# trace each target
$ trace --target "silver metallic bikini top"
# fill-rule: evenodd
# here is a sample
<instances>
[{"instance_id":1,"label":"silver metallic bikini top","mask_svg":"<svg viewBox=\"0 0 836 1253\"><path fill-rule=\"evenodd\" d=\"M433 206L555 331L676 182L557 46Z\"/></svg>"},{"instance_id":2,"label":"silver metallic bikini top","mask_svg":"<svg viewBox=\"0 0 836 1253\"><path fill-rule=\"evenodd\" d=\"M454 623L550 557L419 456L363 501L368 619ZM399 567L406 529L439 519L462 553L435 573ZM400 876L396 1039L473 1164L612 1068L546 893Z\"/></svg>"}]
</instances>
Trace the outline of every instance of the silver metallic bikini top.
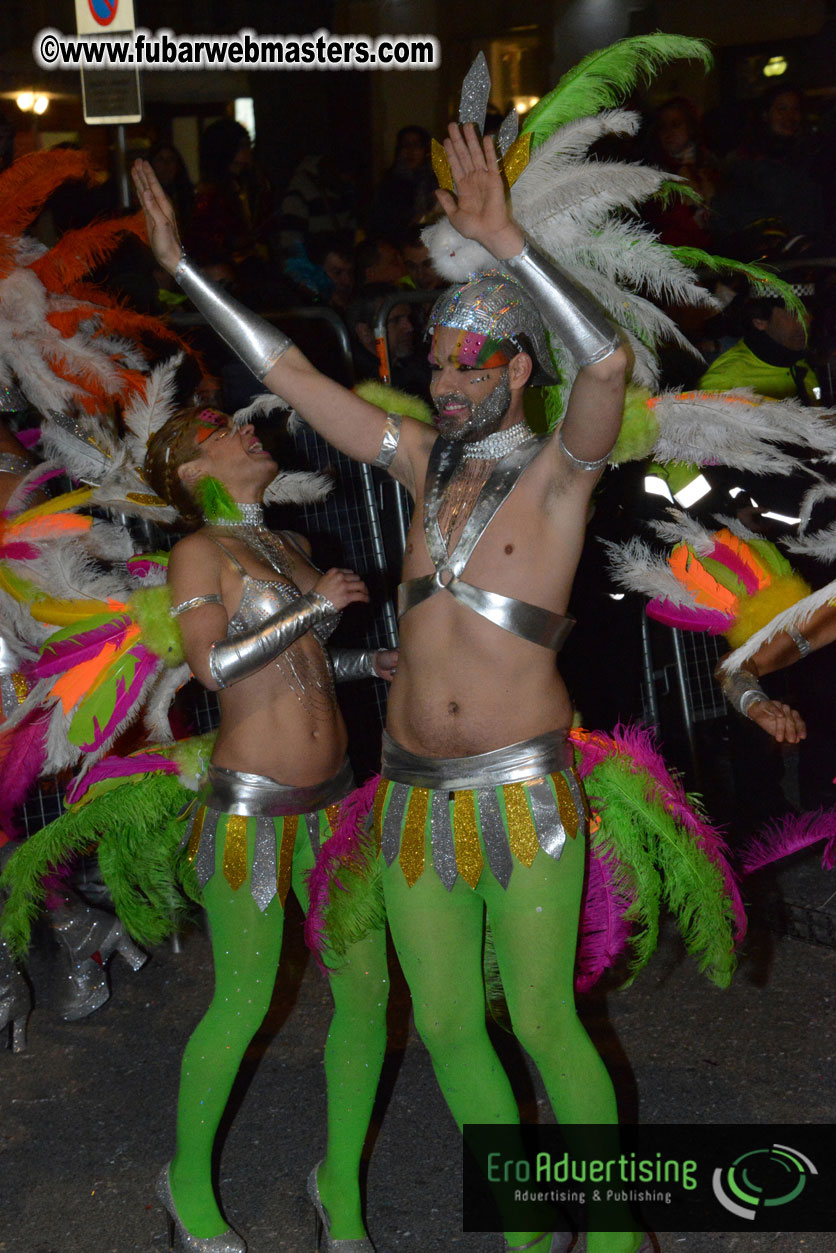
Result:
<instances>
[{"instance_id":1,"label":"silver metallic bikini top","mask_svg":"<svg viewBox=\"0 0 836 1253\"><path fill-rule=\"evenodd\" d=\"M532 438L499 459L484 486L453 550L449 553L437 521L440 503L463 454L463 445L439 437L431 449L425 484L423 520L427 548L435 569L434 573L417 577L402 583L398 590L398 611L400 616L441 590L446 590L457 600L496 625L530 642L558 651L574 625L574 619L512 597L478 588L464 581L461 576L474 550L496 513L515 487L523 471L544 446L544 438Z\"/></svg>"},{"instance_id":2,"label":"silver metallic bikini top","mask_svg":"<svg viewBox=\"0 0 836 1253\"><path fill-rule=\"evenodd\" d=\"M241 576L243 586L239 606L228 622L227 638L234 637L262 624L280 609L299 600L302 594L293 582L260 579L249 574L230 550L218 540L213 538L213 542L223 551ZM311 627L312 631L321 644L325 644L339 623L340 614L336 614ZM283 540L298 548L289 537L283 536ZM297 549L307 559L303 550Z\"/></svg>"}]
</instances>

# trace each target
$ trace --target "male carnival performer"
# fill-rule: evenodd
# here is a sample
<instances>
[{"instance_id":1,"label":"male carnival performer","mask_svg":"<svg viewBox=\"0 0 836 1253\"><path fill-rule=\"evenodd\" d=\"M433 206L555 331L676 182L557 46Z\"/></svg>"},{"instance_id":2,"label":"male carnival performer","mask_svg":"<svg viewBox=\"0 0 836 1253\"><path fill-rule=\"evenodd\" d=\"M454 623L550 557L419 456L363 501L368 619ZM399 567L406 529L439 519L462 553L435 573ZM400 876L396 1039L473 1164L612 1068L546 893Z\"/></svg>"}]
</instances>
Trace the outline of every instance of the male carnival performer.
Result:
<instances>
[{"instance_id":1,"label":"male carnival performer","mask_svg":"<svg viewBox=\"0 0 836 1253\"><path fill-rule=\"evenodd\" d=\"M574 1011L572 977L584 867L585 807L566 740L573 710L553 659L573 622L565 616L591 495L620 427L628 356L613 326L590 298L534 250L509 215L493 142L480 141L473 126L452 127L445 147L457 192L438 194L451 225L497 259L495 273L446 292L434 310L431 359L439 435L412 419L387 416L316 371L291 341L208 282L182 253L172 209L147 163L138 162L133 173L156 256L249 367L336 447L359 460L385 467L416 499L400 594L401 655L390 697L376 816L381 833L388 921L413 1000L416 1025L430 1052L440 1086L457 1123L517 1123L517 1101L486 1033L482 963L484 913L486 908L514 1030L540 1070L559 1122L615 1123L618 1115L609 1074ZM548 378L551 367L542 324L546 322L579 367L562 427L547 439L535 437L523 418L523 392L531 377ZM589 1253L634 1253L643 1237L629 1231L589 1234ZM506 1233L506 1249L566 1248L564 1238L530 1231Z\"/></svg>"}]
</instances>

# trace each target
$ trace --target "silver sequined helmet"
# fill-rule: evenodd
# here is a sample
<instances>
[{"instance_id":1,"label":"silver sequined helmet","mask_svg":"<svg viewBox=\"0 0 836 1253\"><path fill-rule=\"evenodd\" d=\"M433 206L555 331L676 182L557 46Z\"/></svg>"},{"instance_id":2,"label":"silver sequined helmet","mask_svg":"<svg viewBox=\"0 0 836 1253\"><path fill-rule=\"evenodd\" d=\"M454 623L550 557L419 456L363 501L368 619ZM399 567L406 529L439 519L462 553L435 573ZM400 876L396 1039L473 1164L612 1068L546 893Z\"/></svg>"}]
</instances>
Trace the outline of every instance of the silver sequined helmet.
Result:
<instances>
[{"instance_id":1,"label":"silver sequined helmet","mask_svg":"<svg viewBox=\"0 0 836 1253\"><path fill-rule=\"evenodd\" d=\"M447 289L432 307L427 330L432 334L438 325L472 332L500 344L510 345L515 352L524 351L532 357L534 365L531 381L536 385L549 385L557 381L550 355L543 323L531 298L512 280L500 271L490 271L475 278Z\"/></svg>"}]
</instances>

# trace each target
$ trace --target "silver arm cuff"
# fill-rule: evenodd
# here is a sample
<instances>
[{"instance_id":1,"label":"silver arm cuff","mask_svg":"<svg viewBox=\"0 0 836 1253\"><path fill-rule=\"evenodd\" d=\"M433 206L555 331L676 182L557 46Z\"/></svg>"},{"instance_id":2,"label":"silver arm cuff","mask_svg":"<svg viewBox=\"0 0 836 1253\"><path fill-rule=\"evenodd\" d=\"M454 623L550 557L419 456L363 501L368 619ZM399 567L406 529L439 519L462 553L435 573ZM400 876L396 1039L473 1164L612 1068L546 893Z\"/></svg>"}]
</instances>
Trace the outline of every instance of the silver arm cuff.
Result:
<instances>
[{"instance_id":1,"label":"silver arm cuff","mask_svg":"<svg viewBox=\"0 0 836 1253\"><path fill-rule=\"evenodd\" d=\"M209 324L239 357L258 379L262 380L292 344L292 340L277 328L247 308L218 284L208 280L184 253L174 272L174 278Z\"/></svg>"},{"instance_id":2,"label":"silver arm cuff","mask_svg":"<svg viewBox=\"0 0 836 1253\"><path fill-rule=\"evenodd\" d=\"M813 650L809 640L794 626L789 626L784 629L792 640L798 650L800 658L808 656Z\"/></svg>"},{"instance_id":3,"label":"silver arm cuff","mask_svg":"<svg viewBox=\"0 0 836 1253\"><path fill-rule=\"evenodd\" d=\"M384 433L379 452L375 460L372 464L377 467L388 470L392 463L396 454L400 439L402 418L400 414L387 412Z\"/></svg>"},{"instance_id":4,"label":"silver arm cuff","mask_svg":"<svg viewBox=\"0 0 836 1253\"><path fill-rule=\"evenodd\" d=\"M272 615L261 625L233 638L214 642L209 652L209 671L219 688L224 688L253 674L274 660L292 643L316 624L337 613L336 608L329 599L313 590Z\"/></svg>"},{"instance_id":5,"label":"silver arm cuff","mask_svg":"<svg viewBox=\"0 0 836 1253\"><path fill-rule=\"evenodd\" d=\"M595 471L600 469L608 463L611 452L596 460L585 460L578 457L569 450L566 446L563 438L562 429L558 430L558 443L561 450L571 462L579 469L583 471Z\"/></svg>"},{"instance_id":6,"label":"silver arm cuff","mask_svg":"<svg viewBox=\"0 0 836 1253\"><path fill-rule=\"evenodd\" d=\"M727 673L723 673L720 681L724 696L730 705L742 715L747 716L749 708L755 703L769 700L769 697L760 685L757 679L751 672L744 670L738 670Z\"/></svg>"},{"instance_id":7,"label":"silver arm cuff","mask_svg":"<svg viewBox=\"0 0 836 1253\"><path fill-rule=\"evenodd\" d=\"M501 261L500 265L532 298L546 327L557 335L579 367L584 367L605 359L620 347L619 334L604 312L593 299L553 262L538 252L527 240L521 253Z\"/></svg>"},{"instance_id":8,"label":"silver arm cuff","mask_svg":"<svg viewBox=\"0 0 836 1253\"><path fill-rule=\"evenodd\" d=\"M373 663L379 650L373 649L330 648L330 653L336 683L352 681L378 676Z\"/></svg>"}]
</instances>

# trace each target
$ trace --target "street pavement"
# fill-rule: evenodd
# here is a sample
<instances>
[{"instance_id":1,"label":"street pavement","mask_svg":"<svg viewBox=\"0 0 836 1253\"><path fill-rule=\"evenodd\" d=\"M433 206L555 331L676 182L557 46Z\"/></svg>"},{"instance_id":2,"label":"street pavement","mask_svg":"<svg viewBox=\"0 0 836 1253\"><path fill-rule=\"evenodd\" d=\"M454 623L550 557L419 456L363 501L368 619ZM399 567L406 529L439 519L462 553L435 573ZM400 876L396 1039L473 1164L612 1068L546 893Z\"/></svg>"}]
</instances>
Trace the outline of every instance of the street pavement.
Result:
<instances>
[{"instance_id":1,"label":"street pavement","mask_svg":"<svg viewBox=\"0 0 836 1253\"><path fill-rule=\"evenodd\" d=\"M128 1253L167 1249L163 1212L152 1196L155 1176L171 1155L180 1054L212 991L207 937L197 929L185 936L180 953L164 945L136 975L115 957L111 964L113 995L107 1006L80 1023L65 1023L57 1015L56 964L44 948L35 952L30 967L39 1002L30 1019L28 1051L20 1055L1 1051L2 1111L0 1125L0 1250L4 1253ZM836 1116L833 1019L836 949L767 930L755 917L732 987L720 992L701 975L667 928L656 957L630 988L584 999L581 1014L613 1073L623 1117L651 1122L746 1123L833 1122ZM248 1240L250 1253L314 1253L314 1216L305 1196L305 1176L323 1152L324 1090L321 1058L331 1004L327 985L305 952L296 907L289 911L283 964L270 1013L248 1054L224 1128L219 1180L227 1218ZM499 1235L461 1232L460 1153L458 1133L439 1094L427 1056L411 1025L406 989L396 973L390 1012L390 1045L372 1138L368 1175L368 1226L379 1253L501 1253ZM833 1253L834 1234L661 1234L662 1253L774 1253ZM542 1090L508 1037L501 1041L528 1119L549 1118ZM824 901L836 891L836 880L824 890L817 865L808 872Z\"/></svg>"}]
</instances>

